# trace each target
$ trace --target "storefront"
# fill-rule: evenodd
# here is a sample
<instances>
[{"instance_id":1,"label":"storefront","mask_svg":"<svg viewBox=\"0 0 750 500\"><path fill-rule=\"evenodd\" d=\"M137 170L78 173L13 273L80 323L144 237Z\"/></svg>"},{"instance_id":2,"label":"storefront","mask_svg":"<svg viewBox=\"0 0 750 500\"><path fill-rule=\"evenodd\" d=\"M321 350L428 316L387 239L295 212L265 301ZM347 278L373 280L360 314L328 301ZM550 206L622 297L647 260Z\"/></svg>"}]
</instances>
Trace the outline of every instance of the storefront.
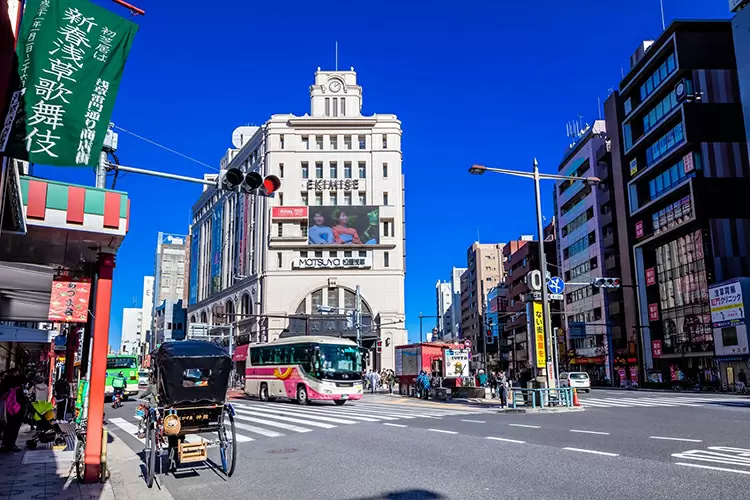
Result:
<instances>
[{"instance_id":1,"label":"storefront","mask_svg":"<svg viewBox=\"0 0 750 500\"><path fill-rule=\"evenodd\" d=\"M249 348L249 344L245 344L234 347L233 358L235 369L236 376L238 380L244 380L244 378L246 367L246 362L248 355Z\"/></svg>"},{"instance_id":2,"label":"storefront","mask_svg":"<svg viewBox=\"0 0 750 500\"><path fill-rule=\"evenodd\" d=\"M744 297L750 295L750 278L739 278L712 285L709 290L711 318L715 343L716 360L718 365L718 376L723 386L733 389L735 384L746 378L749 373L750 348L749 344L746 321L746 308L744 304ZM745 377L740 377L740 372L744 372Z\"/></svg>"},{"instance_id":3,"label":"storefront","mask_svg":"<svg viewBox=\"0 0 750 500\"><path fill-rule=\"evenodd\" d=\"M603 356L597 356L587 357L577 356L569 360L570 367L570 371L587 372L593 385L605 385L606 377L606 358Z\"/></svg>"},{"instance_id":4,"label":"storefront","mask_svg":"<svg viewBox=\"0 0 750 500\"><path fill-rule=\"evenodd\" d=\"M626 386L635 385L637 386L641 384L639 373L638 359L635 357L631 357L617 356L614 360L615 386Z\"/></svg>"}]
</instances>

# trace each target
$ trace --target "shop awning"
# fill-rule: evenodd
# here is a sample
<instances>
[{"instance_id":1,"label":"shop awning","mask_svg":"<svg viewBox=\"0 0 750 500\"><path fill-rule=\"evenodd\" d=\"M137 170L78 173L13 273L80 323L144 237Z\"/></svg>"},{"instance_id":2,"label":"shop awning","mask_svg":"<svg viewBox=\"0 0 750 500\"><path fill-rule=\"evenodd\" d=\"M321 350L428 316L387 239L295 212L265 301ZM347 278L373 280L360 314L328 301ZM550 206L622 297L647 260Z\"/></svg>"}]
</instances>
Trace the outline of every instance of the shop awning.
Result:
<instances>
[{"instance_id":1,"label":"shop awning","mask_svg":"<svg viewBox=\"0 0 750 500\"><path fill-rule=\"evenodd\" d=\"M59 332L52 330L47 330L0 325L0 342L29 343L47 344L52 342Z\"/></svg>"},{"instance_id":2,"label":"shop awning","mask_svg":"<svg viewBox=\"0 0 750 500\"><path fill-rule=\"evenodd\" d=\"M237 362L240 361L246 361L248 354L249 344L246 344L235 347L233 355L233 361Z\"/></svg>"}]
</instances>

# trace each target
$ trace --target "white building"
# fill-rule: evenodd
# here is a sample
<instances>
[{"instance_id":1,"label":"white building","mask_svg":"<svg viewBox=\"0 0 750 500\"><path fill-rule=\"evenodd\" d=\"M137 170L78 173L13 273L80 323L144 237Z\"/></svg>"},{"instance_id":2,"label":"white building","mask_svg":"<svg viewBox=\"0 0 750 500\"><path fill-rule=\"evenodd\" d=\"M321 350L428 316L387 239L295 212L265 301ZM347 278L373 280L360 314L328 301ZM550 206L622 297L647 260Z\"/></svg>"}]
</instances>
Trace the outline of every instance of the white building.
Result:
<instances>
[{"instance_id":1,"label":"white building","mask_svg":"<svg viewBox=\"0 0 750 500\"><path fill-rule=\"evenodd\" d=\"M436 286L437 309L437 313L439 324L439 335L441 339L447 341L456 340L460 339L461 312L461 274L467 269L453 267L451 273L451 278L449 282L438 282Z\"/></svg>"},{"instance_id":2,"label":"white building","mask_svg":"<svg viewBox=\"0 0 750 500\"><path fill-rule=\"evenodd\" d=\"M438 327L438 339L450 338L450 325L452 324L451 313L452 300L453 300L450 283L437 281L436 286L436 312Z\"/></svg>"},{"instance_id":3,"label":"white building","mask_svg":"<svg viewBox=\"0 0 750 500\"><path fill-rule=\"evenodd\" d=\"M363 316L363 346L374 348L371 360L376 368L394 368L395 345L406 344L407 334L404 325L404 205L400 122L394 114L362 116L362 90L353 71L318 71L310 91L311 102L309 115L274 115L260 127L239 127L232 138L235 148L228 151L221 163L222 167L277 175L283 184L273 199L207 188L193 208L190 255L189 322L221 325L232 321L238 342L264 342L284 335L306 333L355 336L351 323L346 322L345 311L354 309L356 286L361 288ZM320 314L318 306L339 307L337 316ZM383 339L383 355L373 353L376 339Z\"/></svg>"},{"instance_id":4,"label":"white building","mask_svg":"<svg viewBox=\"0 0 750 500\"><path fill-rule=\"evenodd\" d=\"M149 333L154 331L153 326L153 316L154 302L153 297L155 280L155 276L145 276L143 282L142 309L142 324L140 332L140 342L145 343L149 338Z\"/></svg>"},{"instance_id":5,"label":"white building","mask_svg":"<svg viewBox=\"0 0 750 500\"><path fill-rule=\"evenodd\" d=\"M120 353L139 354L140 334L142 328L143 317L141 308L123 308L122 331L121 329Z\"/></svg>"}]
</instances>

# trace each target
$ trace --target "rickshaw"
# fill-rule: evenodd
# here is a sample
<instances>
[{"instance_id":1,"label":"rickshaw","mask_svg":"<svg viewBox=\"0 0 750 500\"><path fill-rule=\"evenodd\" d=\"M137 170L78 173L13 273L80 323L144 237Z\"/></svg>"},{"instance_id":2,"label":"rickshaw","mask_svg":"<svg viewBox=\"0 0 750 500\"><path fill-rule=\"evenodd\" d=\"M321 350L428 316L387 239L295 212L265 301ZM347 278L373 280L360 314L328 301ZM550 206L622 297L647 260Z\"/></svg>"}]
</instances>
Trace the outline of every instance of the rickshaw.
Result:
<instances>
[{"instance_id":1,"label":"rickshaw","mask_svg":"<svg viewBox=\"0 0 750 500\"><path fill-rule=\"evenodd\" d=\"M145 442L144 454L147 486L152 487L156 471L156 462L165 447L168 452L168 472L175 473L180 465L199 462L209 463L208 449L218 447L220 458L219 468L230 478L234 472L236 460L236 434L233 406L226 401L226 396L231 368L231 359L226 349L215 343L203 341L188 340L163 343L158 349L151 353L151 364L155 383L158 390L158 402L146 409L144 418ZM209 442L201 437L199 441L185 440L189 434L215 433L219 437ZM158 462L161 470L161 458Z\"/></svg>"}]
</instances>

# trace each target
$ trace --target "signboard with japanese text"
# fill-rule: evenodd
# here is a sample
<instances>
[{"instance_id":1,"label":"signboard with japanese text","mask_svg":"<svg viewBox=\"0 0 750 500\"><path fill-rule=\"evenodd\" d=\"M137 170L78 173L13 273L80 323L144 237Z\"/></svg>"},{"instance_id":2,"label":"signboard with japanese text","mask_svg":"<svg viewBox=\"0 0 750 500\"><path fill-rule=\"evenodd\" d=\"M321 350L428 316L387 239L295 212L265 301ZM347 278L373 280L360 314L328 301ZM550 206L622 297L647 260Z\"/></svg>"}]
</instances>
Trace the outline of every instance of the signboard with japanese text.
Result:
<instances>
[{"instance_id":1,"label":"signboard with japanese text","mask_svg":"<svg viewBox=\"0 0 750 500\"><path fill-rule=\"evenodd\" d=\"M643 222L641 221L637 221L635 225L635 232L636 238L642 238L644 235L644 231Z\"/></svg>"},{"instance_id":2,"label":"signboard with japanese text","mask_svg":"<svg viewBox=\"0 0 750 500\"><path fill-rule=\"evenodd\" d=\"M106 9L85 0L27 0L17 48L20 89L13 94L9 110L0 137L0 149L8 156L44 165L63 166L94 166L98 163L128 54L139 26Z\"/></svg>"},{"instance_id":3,"label":"signboard with japanese text","mask_svg":"<svg viewBox=\"0 0 750 500\"><path fill-rule=\"evenodd\" d=\"M535 337L536 364L538 368L546 368L546 349L544 333L544 322L542 310L542 304L538 302L533 302L533 321Z\"/></svg>"},{"instance_id":4,"label":"signboard with japanese text","mask_svg":"<svg viewBox=\"0 0 750 500\"><path fill-rule=\"evenodd\" d=\"M689 174L695 170L694 155L692 151L683 157L683 168L685 174Z\"/></svg>"},{"instance_id":5,"label":"signboard with japanese text","mask_svg":"<svg viewBox=\"0 0 750 500\"><path fill-rule=\"evenodd\" d=\"M292 264L293 269L345 269L358 268L363 269L371 267L371 257L341 257L321 258L299 257L294 260Z\"/></svg>"},{"instance_id":6,"label":"signboard with japanese text","mask_svg":"<svg viewBox=\"0 0 750 500\"><path fill-rule=\"evenodd\" d=\"M48 316L49 321L73 323L85 323L88 318L88 309L91 290L91 282L90 278L78 278L64 275L53 278Z\"/></svg>"},{"instance_id":7,"label":"signboard with japanese text","mask_svg":"<svg viewBox=\"0 0 750 500\"><path fill-rule=\"evenodd\" d=\"M648 310L649 320L652 321L658 321L659 319L659 307L657 303L652 303L648 305Z\"/></svg>"},{"instance_id":8,"label":"signboard with japanese text","mask_svg":"<svg viewBox=\"0 0 750 500\"><path fill-rule=\"evenodd\" d=\"M655 269L656 268L653 267L646 269L645 274L646 281L646 285L649 286L654 285L656 282L656 274Z\"/></svg>"},{"instance_id":9,"label":"signboard with japanese text","mask_svg":"<svg viewBox=\"0 0 750 500\"><path fill-rule=\"evenodd\" d=\"M652 356L655 358L660 358L662 354L662 341L660 340L653 340L652 343Z\"/></svg>"},{"instance_id":10,"label":"signboard with japanese text","mask_svg":"<svg viewBox=\"0 0 750 500\"><path fill-rule=\"evenodd\" d=\"M276 206L272 208L272 219L308 219L308 206Z\"/></svg>"},{"instance_id":11,"label":"signboard with japanese text","mask_svg":"<svg viewBox=\"0 0 750 500\"><path fill-rule=\"evenodd\" d=\"M444 377L448 378L459 377L469 377L469 351L465 349L446 349L444 352L444 360L445 366Z\"/></svg>"},{"instance_id":12,"label":"signboard with japanese text","mask_svg":"<svg viewBox=\"0 0 750 500\"><path fill-rule=\"evenodd\" d=\"M711 318L714 328L720 328L745 324L745 319L742 288L738 280L732 281L710 286L709 291Z\"/></svg>"},{"instance_id":13,"label":"signboard with japanese text","mask_svg":"<svg viewBox=\"0 0 750 500\"><path fill-rule=\"evenodd\" d=\"M218 292L221 288L222 254L223 214L223 202L219 201L214 208L211 224L211 263L210 268L211 282L211 293Z\"/></svg>"},{"instance_id":14,"label":"signboard with japanese text","mask_svg":"<svg viewBox=\"0 0 750 500\"><path fill-rule=\"evenodd\" d=\"M190 242L190 265L189 288L189 305L195 305L198 301L198 279L200 255L200 239L201 233L200 228L200 224L195 224L193 227Z\"/></svg>"}]
</instances>

